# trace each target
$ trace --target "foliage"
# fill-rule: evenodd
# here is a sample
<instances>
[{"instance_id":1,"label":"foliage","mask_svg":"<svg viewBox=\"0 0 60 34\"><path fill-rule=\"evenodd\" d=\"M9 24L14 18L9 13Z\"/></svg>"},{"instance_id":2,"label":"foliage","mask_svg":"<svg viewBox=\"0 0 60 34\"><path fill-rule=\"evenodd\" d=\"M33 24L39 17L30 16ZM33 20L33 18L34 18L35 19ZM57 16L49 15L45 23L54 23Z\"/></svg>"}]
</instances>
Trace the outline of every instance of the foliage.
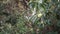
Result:
<instances>
[{"instance_id":1,"label":"foliage","mask_svg":"<svg viewBox=\"0 0 60 34\"><path fill-rule=\"evenodd\" d=\"M60 11L59 13L60 9L60 0L5 0L7 1L3 0L0 0L0 34L60 34Z\"/></svg>"}]
</instances>

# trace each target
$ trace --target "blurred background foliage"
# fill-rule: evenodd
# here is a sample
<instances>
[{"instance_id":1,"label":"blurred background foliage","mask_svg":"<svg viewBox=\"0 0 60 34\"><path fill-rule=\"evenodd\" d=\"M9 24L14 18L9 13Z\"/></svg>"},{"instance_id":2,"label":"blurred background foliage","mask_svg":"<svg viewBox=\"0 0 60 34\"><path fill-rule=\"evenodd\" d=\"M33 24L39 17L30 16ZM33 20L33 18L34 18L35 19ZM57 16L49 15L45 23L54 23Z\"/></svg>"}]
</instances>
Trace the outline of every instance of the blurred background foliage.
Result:
<instances>
[{"instance_id":1,"label":"blurred background foliage","mask_svg":"<svg viewBox=\"0 0 60 34\"><path fill-rule=\"evenodd\" d=\"M0 34L60 34L60 0L0 0Z\"/></svg>"}]
</instances>

